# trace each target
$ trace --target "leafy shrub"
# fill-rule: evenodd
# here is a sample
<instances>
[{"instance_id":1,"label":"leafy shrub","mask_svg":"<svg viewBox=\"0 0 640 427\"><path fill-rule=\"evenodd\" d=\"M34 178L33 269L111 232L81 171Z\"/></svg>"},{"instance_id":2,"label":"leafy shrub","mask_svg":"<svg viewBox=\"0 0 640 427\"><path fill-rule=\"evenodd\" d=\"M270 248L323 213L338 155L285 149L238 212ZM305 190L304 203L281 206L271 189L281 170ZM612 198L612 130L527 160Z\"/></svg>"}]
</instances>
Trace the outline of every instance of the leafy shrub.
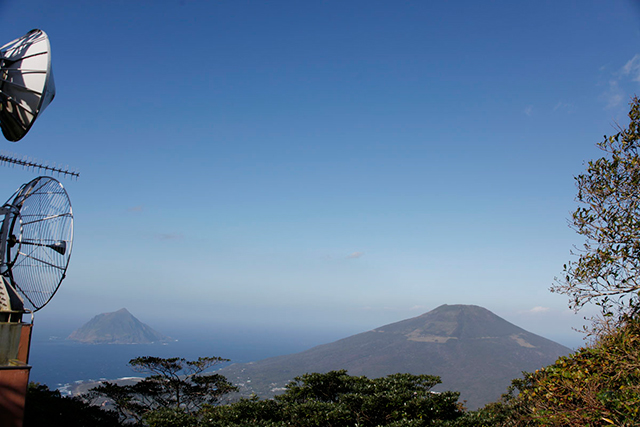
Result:
<instances>
[{"instance_id":1,"label":"leafy shrub","mask_svg":"<svg viewBox=\"0 0 640 427\"><path fill-rule=\"evenodd\" d=\"M208 407L200 413L201 424L212 427L225 426L295 426L299 427L384 426L402 427L435 426L441 421L452 421L460 417L463 413L461 405L457 403L459 394L453 392L435 393L430 390L441 381L437 377L425 375L395 374L382 378L370 379L364 376L356 377L348 375L344 370L321 373L306 374L296 378L288 384L286 392L273 400L243 399L231 405Z\"/></svg>"},{"instance_id":2,"label":"leafy shrub","mask_svg":"<svg viewBox=\"0 0 640 427\"><path fill-rule=\"evenodd\" d=\"M554 364L533 373L526 373L523 379L513 381L514 391L519 390L518 394L506 399L510 413L507 425L522 426L532 425L549 426L637 426L640 418L640 318L627 318L624 325L611 334L601 336L600 340L591 347L584 347L571 356L559 358Z\"/></svg>"}]
</instances>

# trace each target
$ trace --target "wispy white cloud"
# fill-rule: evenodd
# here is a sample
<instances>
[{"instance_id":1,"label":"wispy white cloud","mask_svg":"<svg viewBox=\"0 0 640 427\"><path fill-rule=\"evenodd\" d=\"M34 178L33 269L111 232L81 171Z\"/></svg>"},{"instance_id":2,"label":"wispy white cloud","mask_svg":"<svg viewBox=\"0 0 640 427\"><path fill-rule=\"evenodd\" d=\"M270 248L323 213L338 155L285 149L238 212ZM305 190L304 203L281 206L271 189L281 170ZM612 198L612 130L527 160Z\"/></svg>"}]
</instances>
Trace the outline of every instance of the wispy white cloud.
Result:
<instances>
[{"instance_id":1,"label":"wispy white cloud","mask_svg":"<svg viewBox=\"0 0 640 427\"><path fill-rule=\"evenodd\" d=\"M624 96L622 91L619 85L618 80L613 79L609 81L609 86L607 92L603 95L607 104L607 108L613 108L619 105L623 102Z\"/></svg>"},{"instance_id":2,"label":"wispy white cloud","mask_svg":"<svg viewBox=\"0 0 640 427\"><path fill-rule=\"evenodd\" d=\"M573 112L573 104L562 101L558 101L558 103L554 106L553 111L557 111L561 110L569 113Z\"/></svg>"},{"instance_id":3,"label":"wispy white cloud","mask_svg":"<svg viewBox=\"0 0 640 427\"><path fill-rule=\"evenodd\" d=\"M632 81L640 82L640 54L637 54L623 66L621 70L622 75L631 77Z\"/></svg>"},{"instance_id":4,"label":"wispy white cloud","mask_svg":"<svg viewBox=\"0 0 640 427\"><path fill-rule=\"evenodd\" d=\"M528 115L526 116L531 116L533 112L533 107L531 104L524 109L524 114Z\"/></svg>"},{"instance_id":5,"label":"wispy white cloud","mask_svg":"<svg viewBox=\"0 0 640 427\"><path fill-rule=\"evenodd\" d=\"M533 314L545 313L549 311L551 309L548 307L537 306L525 312Z\"/></svg>"},{"instance_id":6,"label":"wispy white cloud","mask_svg":"<svg viewBox=\"0 0 640 427\"><path fill-rule=\"evenodd\" d=\"M629 98L628 93L629 91L623 88L624 83L629 81L639 83L640 81L640 54L636 54L619 69L613 73L608 81L607 89L603 96L603 98L607 104L607 108L613 108L618 106ZM635 90L630 91L634 92Z\"/></svg>"},{"instance_id":7,"label":"wispy white cloud","mask_svg":"<svg viewBox=\"0 0 640 427\"><path fill-rule=\"evenodd\" d=\"M345 258L350 259L356 259L361 257L365 254L362 252L357 251L350 254Z\"/></svg>"}]
</instances>

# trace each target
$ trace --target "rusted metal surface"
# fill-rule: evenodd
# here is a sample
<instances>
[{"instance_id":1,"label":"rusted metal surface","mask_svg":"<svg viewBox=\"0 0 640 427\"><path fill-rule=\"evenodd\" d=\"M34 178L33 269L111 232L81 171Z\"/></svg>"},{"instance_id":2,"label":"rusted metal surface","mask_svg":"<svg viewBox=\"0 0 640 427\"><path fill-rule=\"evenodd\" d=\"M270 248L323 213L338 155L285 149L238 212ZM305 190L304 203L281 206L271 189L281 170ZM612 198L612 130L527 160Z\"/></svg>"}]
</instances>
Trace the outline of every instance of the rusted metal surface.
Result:
<instances>
[{"instance_id":1,"label":"rusted metal surface","mask_svg":"<svg viewBox=\"0 0 640 427\"><path fill-rule=\"evenodd\" d=\"M30 345L31 336L33 324L22 323L21 326L20 339L18 351L17 356L17 360L23 363L28 364L29 361Z\"/></svg>"},{"instance_id":2,"label":"rusted metal surface","mask_svg":"<svg viewBox=\"0 0 640 427\"><path fill-rule=\"evenodd\" d=\"M9 364L4 366L0 366L0 420L2 420L2 425L8 427L23 427L25 400L31 366L16 360Z\"/></svg>"},{"instance_id":3,"label":"rusted metal surface","mask_svg":"<svg viewBox=\"0 0 640 427\"><path fill-rule=\"evenodd\" d=\"M31 367L28 363L32 326L32 324L17 322L0 322L0 425L8 427L23 427L25 401Z\"/></svg>"}]
</instances>

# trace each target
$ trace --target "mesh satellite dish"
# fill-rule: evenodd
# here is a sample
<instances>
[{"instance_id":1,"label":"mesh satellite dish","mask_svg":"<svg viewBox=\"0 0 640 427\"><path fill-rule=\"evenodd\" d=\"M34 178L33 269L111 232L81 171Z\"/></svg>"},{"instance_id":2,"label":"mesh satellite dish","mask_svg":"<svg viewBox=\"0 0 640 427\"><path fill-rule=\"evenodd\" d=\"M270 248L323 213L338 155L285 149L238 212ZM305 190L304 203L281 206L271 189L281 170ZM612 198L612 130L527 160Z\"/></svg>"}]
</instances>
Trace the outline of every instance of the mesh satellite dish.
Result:
<instances>
[{"instance_id":1,"label":"mesh satellite dish","mask_svg":"<svg viewBox=\"0 0 640 427\"><path fill-rule=\"evenodd\" d=\"M35 28L22 37L10 42L0 48L0 127L6 139L15 142L23 138L29 130L38 116L49 104L55 96L55 86L51 68L51 59L49 39L44 31Z\"/></svg>"},{"instance_id":2,"label":"mesh satellite dish","mask_svg":"<svg viewBox=\"0 0 640 427\"><path fill-rule=\"evenodd\" d=\"M42 176L22 185L0 210L4 217L0 239L0 272L4 286L0 286L0 311L23 311L27 309L34 312L46 305L57 291L66 273L71 253L73 237L73 216L69 198L61 183L54 178Z\"/></svg>"}]
</instances>

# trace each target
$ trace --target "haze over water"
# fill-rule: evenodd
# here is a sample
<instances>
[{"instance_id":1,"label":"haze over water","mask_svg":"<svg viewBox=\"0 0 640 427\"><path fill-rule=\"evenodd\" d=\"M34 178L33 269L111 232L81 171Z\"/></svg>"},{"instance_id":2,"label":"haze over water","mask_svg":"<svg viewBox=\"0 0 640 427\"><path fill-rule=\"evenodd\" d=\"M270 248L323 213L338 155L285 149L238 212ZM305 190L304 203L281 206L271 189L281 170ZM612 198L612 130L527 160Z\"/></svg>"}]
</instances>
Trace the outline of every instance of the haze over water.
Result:
<instances>
[{"instance_id":1,"label":"haze over water","mask_svg":"<svg viewBox=\"0 0 640 427\"><path fill-rule=\"evenodd\" d=\"M198 328L198 330L175 330L169 335L178 340L164 344L99 345L83 344L63 339L71 331L50 329L43 326L35 329L31 347L30 362L32 368L29 380L47 384L54 389L68 383L84 380L113 379L129 376L141 376L126 365L133 358L142 356L181 357L192 360L205 356L215 356L231 359L231 363L241 363L259 360L274 356L298 352L343 337L326 334L311 335L307 334L281 333L274 331L237 329L216 331L209 328ZM52 335L48 332L61 332L61 335Z\"/></svg>"},{"instance_id":2,"label":"haze over water","mask_svg":"<svg viewBox=\"0 0 640 427\"><path fill-rule=\"evenodd\" d=\"M330 336L308 344L318 344L421 314L443 304L477 304L528 330L575 348L581 337L571 330L592 313L571 314L565 297L547 291L581 240L565 223L575 207L574 176L584 171L584 162L600 155L594 144L626 119L628 101L640 88L640 25L637 2L627 0L530 2L461 0L444 2L308 0L241 1L225 0L66 2L0 0L0 39L7 43L36 27L49 34L57 96L21 143L0 147L21 156L70 165L81 172L79 180L64 180L75 214L75 240L67 277L53 299L36 317L36 331L50 325L71 331L97 314L127 307L139 319L170 335L170 329L230 331L229 349L239 336L268 353L299 337ZM0 168L0 196L9 197L20 185L34 178L33 170ZM35 361L45 353L34 348Z\"/></svg>"}]
</instances>

